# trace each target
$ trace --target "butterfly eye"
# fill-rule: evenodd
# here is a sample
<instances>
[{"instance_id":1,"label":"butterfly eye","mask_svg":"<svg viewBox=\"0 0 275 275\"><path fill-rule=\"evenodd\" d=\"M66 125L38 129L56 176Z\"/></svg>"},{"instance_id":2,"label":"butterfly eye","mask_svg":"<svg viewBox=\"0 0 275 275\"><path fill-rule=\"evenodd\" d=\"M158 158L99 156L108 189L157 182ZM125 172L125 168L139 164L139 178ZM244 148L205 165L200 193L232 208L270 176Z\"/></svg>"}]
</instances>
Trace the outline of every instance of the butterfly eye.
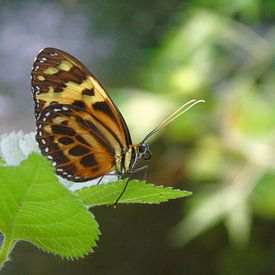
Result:
<instances>
[{"instance_id":1,"label":"butterfly eye","mask_svg":"<svg viewBox=\"0 0 275 275\"><path fill-rule=\"evenodd\" d=\"M148 152L147 150L143 155L143 159L145 160L147 160L151 159L152 154L150 150L148 148Z\"/></svg>"},{"instance_id":2,"label":"butterfly eye","mask_svg":"<svg viewBox=\"0 0 275 275\"><path fill-rule=\"evenodd\" d=\"M147 150L147 146L144 144L140 144L138 147L138 152L143 155L144 154L145 154Z\"/></svg>"},{"instance_id":3,"label":"butterfly eye","mask_svg":"<svg viewBox=\"0 0 275 275\"><path fill-rule=\"evenodd\" d=\"M144 160L149 160L151 158L152 154L149 148L149 145L144 144L140 144L138 147L138 151L142 156Z\"/></svg>"}]
</instances>

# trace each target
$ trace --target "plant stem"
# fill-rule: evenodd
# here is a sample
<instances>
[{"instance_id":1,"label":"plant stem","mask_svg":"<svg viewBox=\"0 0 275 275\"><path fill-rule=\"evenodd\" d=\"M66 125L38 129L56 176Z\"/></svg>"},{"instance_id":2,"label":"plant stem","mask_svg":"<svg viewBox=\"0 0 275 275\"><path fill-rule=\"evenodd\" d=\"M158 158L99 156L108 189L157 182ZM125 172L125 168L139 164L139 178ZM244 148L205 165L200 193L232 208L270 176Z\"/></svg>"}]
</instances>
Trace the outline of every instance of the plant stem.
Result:
<instances>
[{"instance_id":1,"label":"plant stem","mask_svg":"<svg viewBox=\"0 0 275 275\"><path fill-rule=\"evenodd\" d=\"M5 262L9 260L9 255L11 250L13 246L13 242L12 240L9 236L5 236L4 234L4 237L1 248L0 249L0 270L1 270Z\"/></svg>"}]
</instances>

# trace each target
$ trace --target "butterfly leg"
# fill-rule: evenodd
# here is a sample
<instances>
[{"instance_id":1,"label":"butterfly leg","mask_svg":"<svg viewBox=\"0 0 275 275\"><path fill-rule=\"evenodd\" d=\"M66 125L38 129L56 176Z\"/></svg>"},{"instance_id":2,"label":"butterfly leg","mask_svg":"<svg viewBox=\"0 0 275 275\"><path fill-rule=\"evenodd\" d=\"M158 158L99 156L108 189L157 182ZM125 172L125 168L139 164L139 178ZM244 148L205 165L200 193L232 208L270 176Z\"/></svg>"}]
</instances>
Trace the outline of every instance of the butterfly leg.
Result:
<instances>
[{"instance_id":1,"label":"butterfly leg","mask_svg":"<svg viewBox=\"0 0 275 275\"><path fill-rule=\"evenodd\" d=\"M100 177L96 185L99 185L102 180L105 176L117 176L119 181L121 178L121 173L116 173L112 172L110 173L104 174L104 175Z\"/></svg>"},{"instance_id":2,"label":"butterfly leg","mask_svg":"<svg viewBox=\"0 0 275 275\"><path fill-rule=\"evenodd\" d=\"M104 176L101 176L96 185L98 186L104 177L106 175L102 175Z\"/></svg>"},{"instance_id":3,"label":"butterfly leg","mask_svg":"<svg viewBox=\"0 0 275 275\"><path fill-rule=\"evenodd\" d=\"M113 205L114 208L118 207L117 206L117 204L126 190L129 182L130 182L131 178L129 177L127 180L127 181L122 191L118 197Z\"/></svg>"},{"instance_id":4,"label":"butterfly leg","mask_svg":"<svg viewBox=\"0 0 275 275\"><path fill-rule=\"evenodd\" d=\"M146 165L139 168L130 170L126 173L130 176L127 179L127 181L121 193L113 205L114 209L115 208L117 207L117 204L125 192L131 179L132 179L132 175L141 171L145 171L144 177L147 177L147 172L148 166ZM122 173L119 177L120 180L122 177Z\"/></svg>"},{"instance_id":5,"label":"butterfly leg","mask_svg":"<svg viewBox=\"0 0 275 275\"><path fill-rule=\"evenodd\" d=\"M148 165L144 165L146 166L143 166L139 168L133 169L127 172L130 174L131 172L131 174L138 173L142 171L144 171L144 176L143 180L146 180L147 178Z\"/></svg>"}]
</instances>

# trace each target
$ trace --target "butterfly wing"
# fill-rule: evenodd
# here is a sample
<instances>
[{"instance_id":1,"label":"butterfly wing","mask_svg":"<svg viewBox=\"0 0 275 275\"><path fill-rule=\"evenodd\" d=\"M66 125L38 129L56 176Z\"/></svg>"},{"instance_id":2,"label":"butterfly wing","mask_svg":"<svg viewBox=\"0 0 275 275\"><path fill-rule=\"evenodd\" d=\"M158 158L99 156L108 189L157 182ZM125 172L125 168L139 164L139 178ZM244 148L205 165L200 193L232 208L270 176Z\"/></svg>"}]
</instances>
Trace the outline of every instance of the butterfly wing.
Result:
<instances>
[{"instance_id":1,"label":"butterfly wing","mask_svg":"<svg viewBox=\"0 0 275 275\"><path fill-rule=\"evenodd\" d=\"M37 139L41 152L52 160L52 165L56 167L56 172L63 177L75 181L84 181L93 179L115 169L115 158L120 155L132 142L127 126L121 114L107 93L99 82L88 70L83 64L70 55L60 50L52 48L46 48L39 53L34 63L32 71L32 87L35 106L35 113L37 121Z\"/></svg>"},{"instance_id":2,"label":"butterfly wing","mask_svg":"<svg viewBox=\"0 0 275 275\"><path fill-rule=\"evenodd\" d=\"M106 91L100 83L81 62L69 54L61 50L53 48L44 48L38 55L34 62L32 72L32 88L35 105L35 113L37 118L42 109L54 103L74 105L91 113L99 120L104 122L114 131L122 146L127 148L132 143L128 128L121 114L111 99Z\"/></svg>"},{"instance_id":3,"label":"butterfly wing","mask_svg":"<svg viewBox=\"0 0 275 275\"><path fill-rule=\"evenodd\" d=\"M61 176L70 180L77 181L86 181L103 175L113 170L115 166L115 162L114 157L116 153L112 143L115 142L109 132L93 118L91 114L73 105L59 104L53 104L43 109L37 121L37 134L36 138L41 152L51 160L53 165L56 169L56 173Z\"/></svg>"}]
</instances>

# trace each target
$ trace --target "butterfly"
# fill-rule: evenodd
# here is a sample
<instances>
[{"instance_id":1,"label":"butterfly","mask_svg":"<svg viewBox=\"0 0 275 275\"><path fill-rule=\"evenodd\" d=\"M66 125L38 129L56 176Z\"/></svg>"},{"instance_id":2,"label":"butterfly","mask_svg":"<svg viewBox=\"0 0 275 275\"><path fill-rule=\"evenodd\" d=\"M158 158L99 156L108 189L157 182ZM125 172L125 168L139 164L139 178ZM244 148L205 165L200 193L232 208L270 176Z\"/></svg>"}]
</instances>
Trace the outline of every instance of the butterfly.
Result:
<instances>
[{"instance_id":1,"label":"butterfly","mask_svg":"<svg viewBox=\"0 0 275 275\"><path fill-rule=\"evenodd\" d=\"M144 138L142 142L133 145L128 127L121 113L107 92L93 74L79 61L68 53L56 48L45 48L38 53L33 65L31 75L31 83L34 102L34 107L36 122L36 139L41 153L48 158L55 169L57 175L74 182L83 182L102 177L113 172L120 176L135 172L141 168L134 168L141 158L148 160L152 154L146 140L160 129L196 104L204 100L191 100L182 106L162 122Z\"/></svg>"}]
</instances>

